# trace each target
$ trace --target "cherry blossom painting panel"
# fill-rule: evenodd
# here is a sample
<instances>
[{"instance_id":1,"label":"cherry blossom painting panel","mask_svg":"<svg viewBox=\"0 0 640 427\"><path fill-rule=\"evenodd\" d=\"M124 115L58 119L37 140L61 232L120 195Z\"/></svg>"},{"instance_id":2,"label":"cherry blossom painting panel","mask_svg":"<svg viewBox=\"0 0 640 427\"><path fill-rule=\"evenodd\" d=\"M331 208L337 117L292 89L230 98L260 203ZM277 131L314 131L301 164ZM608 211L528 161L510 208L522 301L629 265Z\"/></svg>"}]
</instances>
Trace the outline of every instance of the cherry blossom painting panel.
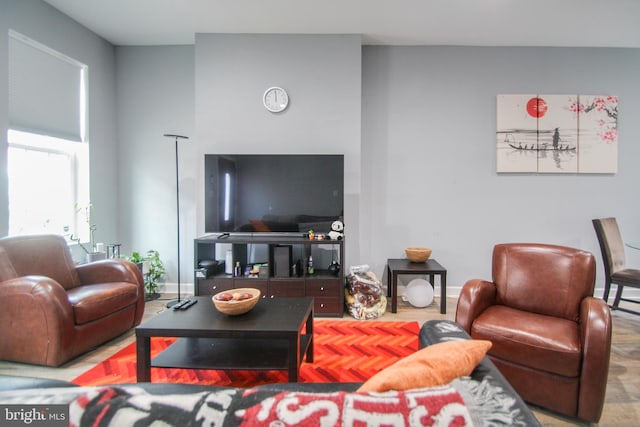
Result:
<instances>
[{"instance_id":1,"label":"cherry blossom painting panel","mask_svg":"<svg viewBox=\"0 0 640 427\"><path fill-rule=\"evenodd\" d=\"M602 96L580 95L575 107L578 118L579 162L578 168L580 173L617 173L618 155L618 96Z\"/></svg>"}]
</instances>

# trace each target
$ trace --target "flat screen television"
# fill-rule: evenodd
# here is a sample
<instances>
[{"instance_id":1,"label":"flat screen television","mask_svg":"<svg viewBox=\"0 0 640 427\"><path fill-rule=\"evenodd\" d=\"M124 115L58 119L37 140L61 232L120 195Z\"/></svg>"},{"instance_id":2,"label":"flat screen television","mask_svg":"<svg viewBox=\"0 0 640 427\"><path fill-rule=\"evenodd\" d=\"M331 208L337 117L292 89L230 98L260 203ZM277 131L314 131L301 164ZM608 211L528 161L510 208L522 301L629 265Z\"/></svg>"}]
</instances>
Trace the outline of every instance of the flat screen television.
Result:
<instances>
[{"instance_id":1,"label":"flat screen television","mask_svg":"<svg viewBox=\"0 0 640 427\"><path fill-rule=\"evenodd\" d=\"M344 156L323 154L205 154L205 233L305 233L311 229L318 233L329 233L332 221L343 219L344 205Z\"/></svg>"}]
</instances>

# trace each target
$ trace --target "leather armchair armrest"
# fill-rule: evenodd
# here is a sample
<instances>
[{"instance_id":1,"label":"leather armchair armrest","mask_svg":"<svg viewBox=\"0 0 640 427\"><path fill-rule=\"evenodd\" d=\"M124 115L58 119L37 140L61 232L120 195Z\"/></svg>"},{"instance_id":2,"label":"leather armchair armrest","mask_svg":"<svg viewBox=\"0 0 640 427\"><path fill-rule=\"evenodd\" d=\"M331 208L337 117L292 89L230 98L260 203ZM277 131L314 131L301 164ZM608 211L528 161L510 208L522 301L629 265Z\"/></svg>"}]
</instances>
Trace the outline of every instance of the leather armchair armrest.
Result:
<instances>
[{"instance_id":1,"label":"leather armchair armrest","mask_svg":"<svg viewBox=\"0 0 640 427\"><path fill-rule=\"evenodd\" d=\"M81 285L115 282L123 282L136 283L140 285L140 290L144 295L144 281L142 274L137 266L131 262L123 259L108 259L80 265L75 268L79 276Z\"/></svg>"},{"instance_id":2,"label":"leather armchair armrest","mask_svg":"<svg viewBox=\"0 0 640 427\"><path fill-rule=\"evenodd\" d=\"M578 403L578 417L585 420L599 420L603 408L609 367L611 344L612 326L610 309L604 301L593 297L587 297L582 300L580 308L580 331L583 350L583 361L580 382L580 391Z\"/></svg>"},{"instance_id":3,"label":"leather armchair armrest","mask_svg":"<svg viewBox=\"0 0 640 427\"><path fill-rule=\"evenodd\" d=\"M468 334L471 334L471 327L474 320L487 308L495 303L496 295L496 288L494 284L485 280L477 279L473 279L466 282L461 291L457 304L455 320Z\"/></svg>"},{"instance_id":4,"label":"leather armchair armrest","mask_svg":"<svg viewBox=\"0 0 640 427\"><path fill-rule=\"evenodd\" d=\"M48 311L60 317L68 317L72 322L72 308L68 300L66 290L58 283L52 279L42 276L33 275L29 276L24 276L4 281L0 286L0 306L6 309L9 309L10 302L25 297L31 298L36 305L19 307L21 312L26 312L30 310L43 310Z\"/></svg>"},{"instance_id":5,"label":"leather armchair armrest","mask_svg":"<svg viewBox=\"0 0 640 427\"><path fill-rule=\"evenodd\" d=\"M77 266L76 270L79 276L81 285L85 285L101 283L120 282L136 283L139 297L136 306L136 312L134 321L134 325L138 325L141 321L144 312L145 304L145 293L146 295L144 280L140 269L132 262L122 259L107 259Z\"/></svg>"},{"instance_id":6,"label":"leather armchair armrest","mask_svg":"<svg viewBox=\"0 0 640 427\"><path fill-rule=\"evenodd\" d=\"M0 322L3 326L0 332L0 357L9 360L20 360L26 362L41 363L45 360L48 365L56 366L61 363L67 349L72 349L75 335L74 317L72 307L68 301L66 292L60 284L49 278L42 276L25 276L6 280L0 284Z\"/></svg>"}]
</instances>

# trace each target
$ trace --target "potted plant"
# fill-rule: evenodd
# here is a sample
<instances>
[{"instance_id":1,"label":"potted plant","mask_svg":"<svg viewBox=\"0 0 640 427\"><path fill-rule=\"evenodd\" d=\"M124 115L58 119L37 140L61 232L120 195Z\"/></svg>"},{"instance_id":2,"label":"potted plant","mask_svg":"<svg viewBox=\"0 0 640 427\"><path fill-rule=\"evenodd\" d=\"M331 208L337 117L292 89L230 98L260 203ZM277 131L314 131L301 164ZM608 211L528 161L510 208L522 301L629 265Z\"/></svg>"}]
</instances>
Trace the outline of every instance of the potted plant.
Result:
<instances>
[{"instance_id":1,"label":"potted plant","mask_svg":"<svg viewBox=\"0 0 640 427\"><path fill-rule=\"evenodd\" d=\"M160 259L159 252L154 250L149 250L144 256L137 252L133 252L131 256L125 256L124 258L138 265L138 266L143 274L145 286L145 294L147 300L155 299L159 297L158 288L158 283L165 273L164 262Z\"/></svg>"}]
</instances>

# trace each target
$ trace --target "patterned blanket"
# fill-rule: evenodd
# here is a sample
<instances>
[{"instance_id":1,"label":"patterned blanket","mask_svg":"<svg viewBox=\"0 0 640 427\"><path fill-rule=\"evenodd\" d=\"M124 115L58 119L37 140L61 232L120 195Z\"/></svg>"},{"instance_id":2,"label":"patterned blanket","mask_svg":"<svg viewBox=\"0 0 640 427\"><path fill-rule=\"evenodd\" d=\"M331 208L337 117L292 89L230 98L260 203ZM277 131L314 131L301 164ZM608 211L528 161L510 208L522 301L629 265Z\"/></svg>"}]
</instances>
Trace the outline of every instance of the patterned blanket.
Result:
<instances>
[{"instance_id":1,"label":"patterned blanket","mask_svg":"<svg viewBox=\"0 0 640 427\"><path fill-rule=\"evenodd\" d=\"M283 391L277 387L263 386L251 389L154 384L150 387L137 385L16 390L0 393L0 404L69 404L69 425L78 426L218 426L222 427L237 426L352 426L363 425L416 426L526 426L525 418L519 410L513 407L508 394L486 381L479 382L470 378L460 378L445 386L409 390L404 392L362 393L343 391Z\"/></svg>"}]
</instances>

